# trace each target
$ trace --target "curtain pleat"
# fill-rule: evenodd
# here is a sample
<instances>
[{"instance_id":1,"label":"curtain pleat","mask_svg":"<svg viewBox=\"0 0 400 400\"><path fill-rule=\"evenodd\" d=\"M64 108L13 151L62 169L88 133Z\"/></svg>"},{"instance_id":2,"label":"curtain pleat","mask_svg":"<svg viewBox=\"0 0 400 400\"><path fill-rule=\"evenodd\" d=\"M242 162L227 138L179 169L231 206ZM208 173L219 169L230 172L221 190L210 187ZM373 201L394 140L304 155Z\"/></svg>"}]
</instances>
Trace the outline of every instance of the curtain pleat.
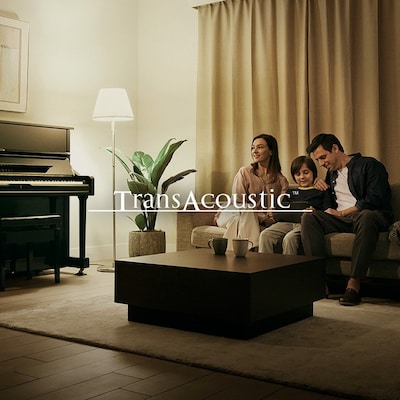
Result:
<instances>
[{"instance_id":1,"label":"curtain pleat","mask_svg":"<svg viewBox=\"0 0 400 400\"><path fill-rule=\"evenodd\" d=\"M233 178L239 167L251 163L250 146L253 137L262 132L274 135L278 141L283 172L288 178L292 158L304 153L309 140L320 132L334 133L339 137L348 153L359 151L382 160L388 168L392 182L400 181L400 172L397 166L400 92L400 34L398 24L400 17L400 0L227 0L220 3L199 7L199 48L197 126L197 163L196 194L230 192Z\"/></svg>"}]
</instances>

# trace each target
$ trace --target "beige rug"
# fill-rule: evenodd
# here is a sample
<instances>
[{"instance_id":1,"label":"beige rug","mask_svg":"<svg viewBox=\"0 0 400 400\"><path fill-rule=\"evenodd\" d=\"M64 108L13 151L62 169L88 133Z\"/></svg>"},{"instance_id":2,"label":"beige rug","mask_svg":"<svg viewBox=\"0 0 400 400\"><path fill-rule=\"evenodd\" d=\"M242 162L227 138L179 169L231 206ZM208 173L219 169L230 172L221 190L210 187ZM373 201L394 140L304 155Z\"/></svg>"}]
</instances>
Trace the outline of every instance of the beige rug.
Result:
<instances>
[{"instance_id":1,"label":"beige rug","mask_svg":"<svg viewBox=\"0 0 400 400\"><path fill-rule=\"evenodd\" d=\"M75 300L10 312L3 312L0 316L0 326L57 337L113 349L122 350L179 362L279 383L358 398L390 400L400 399L400 304L388 302L365 303L357 307L341 307L335 300L323 300L315 303L313 317L268 333L247 341L237 340L130 322L127 319L127 306L114 303L112 296L107 295Z\"/></svg>"}]
</instances>

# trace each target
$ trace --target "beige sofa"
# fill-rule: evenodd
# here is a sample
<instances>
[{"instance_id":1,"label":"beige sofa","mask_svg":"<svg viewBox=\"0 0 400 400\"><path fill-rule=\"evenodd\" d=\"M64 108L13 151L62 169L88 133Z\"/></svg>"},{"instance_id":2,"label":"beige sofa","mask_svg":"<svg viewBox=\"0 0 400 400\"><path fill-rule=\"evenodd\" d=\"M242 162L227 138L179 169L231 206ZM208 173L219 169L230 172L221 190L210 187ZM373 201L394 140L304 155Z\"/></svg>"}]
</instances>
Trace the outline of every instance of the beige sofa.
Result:
<instances>
[{"instance_id":1,"label":"beige sofa","mask_svg":"<svg viewBox=\"0 0 400 400\"><path fill-rule=\"evenodd\" d=\"M215 212L183 212L177 214L177 250L179 251L196 247L207 247L209 239L223 236L225 229L213 225L213 220ZM367 276L371 278L386 279L400 279L400 244L395 240L389 241L389 232L381 232L376 251L369 269ZM354 234L348 233L333 233L326 236L326 246L328 255L327 264L327 274L334 276L347 276L350 271L350 265L351 251L354 238ZM392 184L392 199L395 221L400 221L400 184Z\"/></svg>"}]
</instances>

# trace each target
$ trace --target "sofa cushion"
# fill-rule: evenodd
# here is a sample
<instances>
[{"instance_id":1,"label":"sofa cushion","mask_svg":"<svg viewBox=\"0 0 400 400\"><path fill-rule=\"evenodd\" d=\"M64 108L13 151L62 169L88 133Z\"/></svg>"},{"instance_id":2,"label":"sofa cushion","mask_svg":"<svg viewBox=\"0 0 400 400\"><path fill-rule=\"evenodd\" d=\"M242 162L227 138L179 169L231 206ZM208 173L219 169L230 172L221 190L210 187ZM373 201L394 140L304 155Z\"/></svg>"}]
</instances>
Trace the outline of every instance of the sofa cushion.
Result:
<instances>
[{"instance_id":1,"label":"sofa cushion","mask_svg":"<svg viewBox=\"0 0 400 400\"><path fill-rule=\"evenodd\" d=\"M328 256L337 257L343 257L350 258L351 256L354 239L355 235L352 233L333 233L325 235L325 239L327 254ZM388 236L388 232L380 232L376 250L373 257L374 260L387 260L400 261L400 246L395 242L389 240Z\"/></svg>"},{"instance_id":2,"label":"sofa cushion","mask_svg":"<svg viewBox=\"0 0 400 400\"><path fill-rule=\"evenodd\" d=\"M191 244L196 247L208 247L208 241L213 238L222 237L227 229L219 227L208 225L198 226L193 228L191 235Z\"/></svg>"}]
</instances>

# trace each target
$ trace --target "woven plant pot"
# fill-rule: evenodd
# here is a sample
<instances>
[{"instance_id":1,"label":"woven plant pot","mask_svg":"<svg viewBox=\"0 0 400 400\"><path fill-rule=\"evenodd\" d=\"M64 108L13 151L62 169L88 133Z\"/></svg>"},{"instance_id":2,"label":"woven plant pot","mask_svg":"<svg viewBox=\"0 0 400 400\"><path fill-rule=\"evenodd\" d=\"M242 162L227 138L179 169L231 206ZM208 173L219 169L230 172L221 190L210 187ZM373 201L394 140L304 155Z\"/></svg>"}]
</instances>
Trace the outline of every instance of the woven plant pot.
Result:
<instances>
[{"instance_id":1,"label":"woven plant pot","mask_svg":"<svg viewBox=\"0 0 400 400\"><path fill-rule=\"evenodd\" d=\"M133 257L152 254L165 253L166 249L166 240L164 231L130 231L129 234L129 257Z\"/></svg>"}]
</instances>

